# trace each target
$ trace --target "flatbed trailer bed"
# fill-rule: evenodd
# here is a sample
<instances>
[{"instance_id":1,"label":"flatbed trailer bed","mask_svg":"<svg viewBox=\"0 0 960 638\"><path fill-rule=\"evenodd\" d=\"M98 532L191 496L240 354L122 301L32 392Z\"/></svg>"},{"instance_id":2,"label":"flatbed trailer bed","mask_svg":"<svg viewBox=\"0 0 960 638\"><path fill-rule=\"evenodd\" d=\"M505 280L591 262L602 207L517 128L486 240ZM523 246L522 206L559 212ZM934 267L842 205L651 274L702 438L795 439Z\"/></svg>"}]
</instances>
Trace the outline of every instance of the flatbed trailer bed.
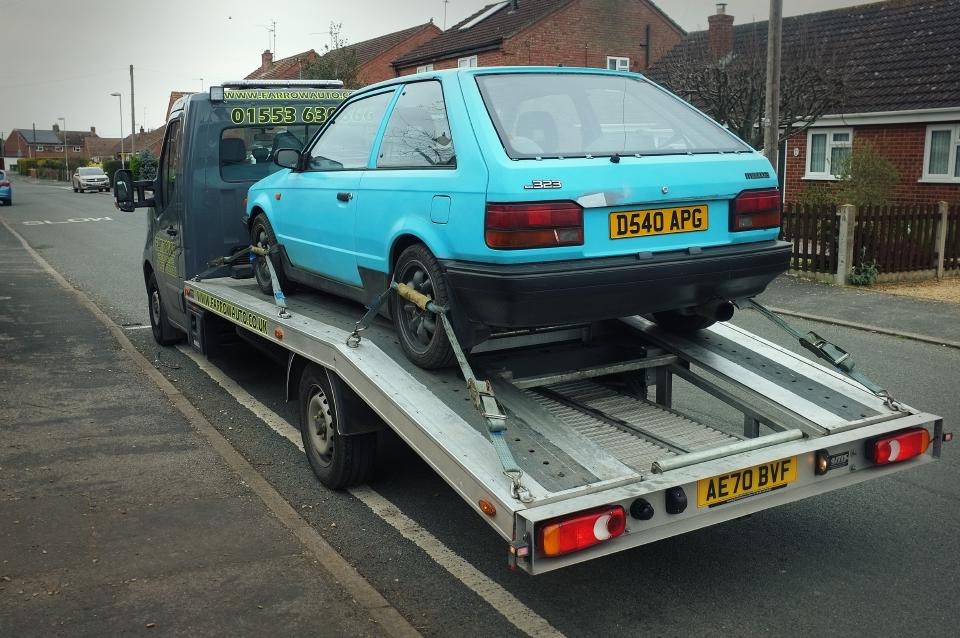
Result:
<instances>
[{"instance_id":1,"label":"flatbed trailer bed","mask_svg":"<svg viewBox=\"0 0 960 638\"><path fill-rule=\"evenodd\" d=\"M358 347L347 346L347 340L364 308L328 295L305 292L286 298L289 317L280 317L272 299L261 294L252 280L219 278L185 282L184 293L192 317L190 341L203 349L210 313L289 352L287 388L296 388L296 372L308 361L324 366L391 428L509 543L511 563L535 575L934 461L940 455L943 425L941 418L903 405L894 407L844 376L733 325L721 323L688 337L668 333L641 317L501 334L473 350L469 358L479 377L490 380L507 416L507 442L522 471L527 503L517 498L457 369L426 371L406 359L389 323L379 319L365 331ZM544 522L597 508L620 505L627 511L624 534L573 553L545 557L538 534ZM742 431L692 417L674 402L673 383L677 377L744 414ZM874 465L867 448L875 438L917 426L928 429L931 444L923 454L899 463ZM724 475L745 483L765 473L773 462L787 473L769 489L752 489L728 500L709 491L725 486ZM815 471L818 455L831 466L821 475Z\"/></svg>"}]
</instances>

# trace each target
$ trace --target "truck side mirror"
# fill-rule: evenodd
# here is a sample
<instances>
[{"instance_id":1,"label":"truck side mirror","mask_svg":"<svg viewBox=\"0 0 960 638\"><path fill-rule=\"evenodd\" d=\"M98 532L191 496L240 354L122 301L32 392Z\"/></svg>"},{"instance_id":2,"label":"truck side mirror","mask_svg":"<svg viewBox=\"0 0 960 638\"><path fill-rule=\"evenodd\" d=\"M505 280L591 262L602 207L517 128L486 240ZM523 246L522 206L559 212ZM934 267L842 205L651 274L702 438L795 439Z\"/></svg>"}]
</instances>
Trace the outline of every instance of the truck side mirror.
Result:
<instances>
[{"instance_id":1,"label":"truck side mirror","mask_svg":"<svg viewBox=\"0 0 960 638\"><path fill-rule=\"evenodd\" d=\"M145 194L145 189L152 189L154 181L134 181L132 171L128 169L120 169L115 172L114 179L114 192L115 204L118 209L125 212L131 212L138 208L154 207L154 197L147 198Z\"/></svg>"},{"instance_id":2,"label":"truck side mirror","mask_svg":"<svg viewBox=\"0 0 960 638\"><path fill-rule=\"evenodd\" d=\"M114 179L114 196L117 208L125 212L131 212L135 210L136 206L134 192L134 183L132 171L125 169L120 169L115 172Z\"/></svg>"},{"instance_id":3,"label":"truck side mirror","mask_svg":"<svg viewBox=\"0 0 960 638\"><path fill-rule=\"evenodd\" d=\"M298 168L300 160L300 152L295 149L289 148L281 148L275 154L273 162L282 167L294 169Z\"/></svg>"}]
</instances>

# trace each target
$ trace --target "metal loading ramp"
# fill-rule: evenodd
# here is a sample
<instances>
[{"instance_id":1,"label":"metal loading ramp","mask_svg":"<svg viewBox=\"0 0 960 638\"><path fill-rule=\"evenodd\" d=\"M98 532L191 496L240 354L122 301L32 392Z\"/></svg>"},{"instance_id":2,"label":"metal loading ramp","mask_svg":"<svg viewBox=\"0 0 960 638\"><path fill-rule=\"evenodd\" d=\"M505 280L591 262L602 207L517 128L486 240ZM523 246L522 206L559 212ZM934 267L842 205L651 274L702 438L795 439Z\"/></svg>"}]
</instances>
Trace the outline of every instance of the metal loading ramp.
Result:
<instances>
[{"instance_id":1,"label":"metal loading ramp","mask_svg":"<svg viewBox=\"0 0 960 638\"><path fill-rule=\"evenodd\" d=\"M642 399L620 393L612 388L590 380L582 380L523 390L524 394L579 435L590 440L621 462L642 474L648 473L653 462L666 457L720 446L741 441L740 437L724 432Z\"/></svg>"}]
</instances>

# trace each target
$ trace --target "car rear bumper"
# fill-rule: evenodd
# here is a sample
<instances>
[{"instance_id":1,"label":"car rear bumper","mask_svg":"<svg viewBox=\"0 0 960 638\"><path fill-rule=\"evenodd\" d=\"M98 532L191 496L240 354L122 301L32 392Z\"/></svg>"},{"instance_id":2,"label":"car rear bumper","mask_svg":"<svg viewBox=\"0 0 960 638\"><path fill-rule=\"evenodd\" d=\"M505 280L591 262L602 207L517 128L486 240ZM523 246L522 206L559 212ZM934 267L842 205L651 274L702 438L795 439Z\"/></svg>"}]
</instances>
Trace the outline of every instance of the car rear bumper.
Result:
<instances>
[{"instance_id":1,"label":"car rear bumper","mask_svg":"<svg viewBox=\"0 0 960 638\"><path fill-rule=\"evenodd\" d=\"M779 240L704 249L694 255L687 251L556 262L501 265L446 260L441 262L452 290L456 306L471 320L493 327L519 328L591 321L689 307L719 298L736 299L759 294L778 275L788 270L792 245Z\"/></svg>"}]
</instances>

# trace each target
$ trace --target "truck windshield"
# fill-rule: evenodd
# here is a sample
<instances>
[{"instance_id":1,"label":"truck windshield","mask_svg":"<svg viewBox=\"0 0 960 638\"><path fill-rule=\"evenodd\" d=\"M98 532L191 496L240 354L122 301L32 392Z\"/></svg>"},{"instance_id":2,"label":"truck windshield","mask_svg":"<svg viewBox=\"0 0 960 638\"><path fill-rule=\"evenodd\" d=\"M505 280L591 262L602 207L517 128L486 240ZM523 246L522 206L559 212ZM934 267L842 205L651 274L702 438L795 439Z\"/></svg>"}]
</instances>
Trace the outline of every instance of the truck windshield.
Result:
<instances>
[{"instance_id":1,"label":"truck windshield","mask_svg":"<svg viewBox=\"0 0 960 638\"><path fill-rule=\"evenodd\" d=\"M305 144L321 126L313 125L252 126L225 128L221 135L219 161L221 175L224 180L232 182L257 181L281 168L272 161L278 150L286 148L301 150Z\"/></svg>"},{"instance_id":2,"label":"truck windshield","mask_svg":"<svg viewBox=\"0 0 960 638\"><path fill-rule=\"evenodd\" d=\"M749 147L711 120L676 98L643 79L617 75L560 73L478 74L477 81L486 107L507 154L514 159L545 157L583 157L589 155L656 155L750 151Z\"/></svg>"}]
</instances>

